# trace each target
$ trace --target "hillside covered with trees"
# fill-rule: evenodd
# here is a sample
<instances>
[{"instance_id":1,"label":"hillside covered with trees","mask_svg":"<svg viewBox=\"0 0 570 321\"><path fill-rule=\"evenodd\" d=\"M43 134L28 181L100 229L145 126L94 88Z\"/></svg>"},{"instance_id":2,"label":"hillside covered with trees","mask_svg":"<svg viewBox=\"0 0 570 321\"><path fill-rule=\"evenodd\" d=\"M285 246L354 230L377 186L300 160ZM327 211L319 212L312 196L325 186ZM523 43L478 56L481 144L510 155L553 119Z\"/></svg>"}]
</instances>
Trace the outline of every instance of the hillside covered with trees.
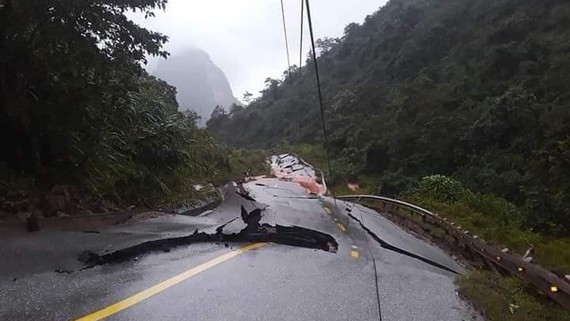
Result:
<instances>
[{"instance_id":1,"label":"hillside covered with trees","mask_svg":"<svg viewBox=\"0 0 570 321\"><path fill-rule=\"evenodd\" d=\"M562 0L504 0L496 1L474 0L391 0L386 5L367 17L363 24L349 24L341 39L322 38L317 45L334 173L333 182L369 181L374 193L391 196L415 190L421 177L437 174L452 176L476 192L492 194L516 204L520 210L523 227L563 236L570 228L570 80L570 2ZM267 79L262 95L247 106L229 111L217 109L208 124L208 130L223 141L236 146L268 148L304 144L314 147L322 142L322 136L313 65L309 58L302 68L294 67L289 78L285 73L283 79Z\"/></svg>"},{"instance_id":2,"label":"hillside covered with trees","mask_svg":"<svg viewBox=\"0 0 570 321\"><path fill-rule=\"evenodd\" d=\"M101 205L100 199L120 204L139 204L151 206L180 195L191 198L194 192L192 184L221 180L231 177L233 156L241 157L239 153L225 149L196 125L197 114L191 111L179 112L176 97L176 89L167 83L146 73L143 68L147 56L169 56L161 49L167 40L167 36L142 28L128 19L124 13L135 10L151 17L154 10L164 9L166 0L121 1L117 0L93 1L59 0L34 1L7 1L0 6L0 145L0 215L20 212L51 216L61 209L72 215L82 208L89 207L94 211L107 211L110 207ZM62 206L73 197L76 206ZM261 164L263 157L255 161Z\"/></svg>"}]
</instances>

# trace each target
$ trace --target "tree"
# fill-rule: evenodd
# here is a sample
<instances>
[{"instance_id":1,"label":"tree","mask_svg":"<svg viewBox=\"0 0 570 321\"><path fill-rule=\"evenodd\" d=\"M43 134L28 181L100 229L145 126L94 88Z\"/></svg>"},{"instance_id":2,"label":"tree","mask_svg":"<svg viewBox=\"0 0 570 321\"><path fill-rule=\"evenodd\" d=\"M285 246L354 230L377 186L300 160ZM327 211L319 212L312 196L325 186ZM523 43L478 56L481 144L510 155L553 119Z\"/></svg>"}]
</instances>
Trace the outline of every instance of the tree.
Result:
<instances>
[{"instance_id":1,"label":"tree","mask_svg":"<svg viewBox=\"0 0 570 321\"><path fill-rule=\"evenodd\" d=\"M251 93L247 91L243 93L243 97L242 99L246 104L250 104L252 102L253 98L253 94L251 94Z\"/></svg>"},{"instance_id":2,"label":"tree","mask_svg":"<svg viewBox=\"0 0 570 321\"><path fill-rule=\"evenodd\" d=\"M139 11L150 17L156 9L164 9L167 0L104 0L98 1L46 0L39 1L2 1L0 7L0 146L1 182L8 182L7 176L24 176L37 184L38 189L48 189L55 184L77 184L95 196L150 205L165 201L167 197L180 193L190 195L192 182L201 177L211 176L223 150L204 131L196 126L197 114L192 111L179 112L175 88L167 83L147 74L140 65L150 56L168 57L162 47L168 37L138 26L124 15L129 11Z\"/></svg>"},{"instance_id":3,"label":"tree","mask_svg":"<svg viewBox=\"0 0 570 321\"><path fill-rule=\"evenodd\" d=\"M210 118L213 119L217 118L221 118L227 115L227 113L225 109L222 106L218 105L217 105L212 112Z\"/></svg>"},{"instance_id":4,"label":"tree","mask_svg":"<svg viewBox=\"0 0 570 321\"><path fill-rule=\"evenodd\" d=\"M16 5L10 0L1 8L5 26L0 35L2 54L0 61L0 120L3 137L17 137L17 142L2 141L3 152L0 161L6 162L19 169L39 174L45 164L69 164L71 155L77 150L77 133L88 131L98 132L106 124L93 120L102 114L111 113L119 102L121 96L136 85L136 76L143 73L138 63L146 62L146 55L166 57L167 53L161 49L167 38L161 34L147 30L128 20L124 14L125 10L137 10L151 17L154 9L164 9L166 0L153 0L131 1L109 0L94 2L66 0L48 0L44 1L20 1ZM53 128L56 123L60 128Z\"/></svg>"},{"instance_id":5,"label":"tree","mask_svg":"<svg viewBox=\"0 0 570 321\"><path fill-rule=\"evenodd\" d=\"M542 7L531 1L505 0L490 6L484 0L462 1L416 1L392 0L374 14L367 16L363 24L348 24L342 39L326 38L317 40L320 77L333 159L364 176L382 176L376 184L388 186L396 194L422 177L437 174L457 178L474 192L493 194L517 205L526 216L524 220L526 227L555 234L568 229L570 223L568 206L569 192L566 176L570 114L570 57L567 49L570 42L569 22L570 3L562 1L546 1ZM229 120L224 128L241 128L235 134L223 136L225 142L247 146L268 147L282 142L301 143L318 143L320 120L314 85L314 65L310 54L302 74L292 82L267 79L261 97L245 111Z\"/></svg>"},{"instance_id":6,"label":"tree","mask_svg":"<svg viewBox=\"0 0 570 321\"><path fill-rule=\"evenodd\" d=\"M230 106L230 110L229 112L230 116L238 114L244 109L244 107L238 104L234 103Z\"/></svg>"},{"instance_id":7,"label":"tree","mask_svg":"<svg viewBox=\"0 0 570 321\"><path fill-rule=\"evenodd\" d=\"M195 110L187 109L182 112L182 116L184 120L184 121L188 126L196 128L201 118L197 112Z\"/></svg>"},{"instance_id":8,"label":"tree","mask_svg":"<svg viewBox=\"0 0 570 321\"><path fill-rule=\"evenodd\" d=\"M337 45L340 43L340 39L338 38L324 37L325 38L317 39L317 40L315 44L316 48L317 56L320 56L330 51Z\"/></svg>"},{"instance_id":9,"label":"tree","mask_svg":"<svg viewBox=\"0 0 570 321\"><path fill-rule=\"evenodd\" d=\"M353 37L356 31L360 29L361 27L359 24L355 23L351 23L344 27L344 29L343 38L345 39L349 37Z\"/></svg>"},{"instance_id":10,"label":"tree","mask_svg":"<svg viewBox=\"0 0 570 321\"><path fill-rule=\"evenodd\" d=\"M267 78L266 78L264 82L265 86L265 90L269 91L273 91L274 90L279 86L281 82L277 79L274 79L269 77Z\"/></svg>"},{"instance_id":11,"label":"tree","mask_svg":"<svg viewBox=\"0 0 570 321\"><path fill-rule=\"evenodd\" d=\"M263 94L268 94L277 95L278 89L281 82L280 80L267 77L264 82L265 86L265 88L260 92Z\"/></svg>"}]
</instances>

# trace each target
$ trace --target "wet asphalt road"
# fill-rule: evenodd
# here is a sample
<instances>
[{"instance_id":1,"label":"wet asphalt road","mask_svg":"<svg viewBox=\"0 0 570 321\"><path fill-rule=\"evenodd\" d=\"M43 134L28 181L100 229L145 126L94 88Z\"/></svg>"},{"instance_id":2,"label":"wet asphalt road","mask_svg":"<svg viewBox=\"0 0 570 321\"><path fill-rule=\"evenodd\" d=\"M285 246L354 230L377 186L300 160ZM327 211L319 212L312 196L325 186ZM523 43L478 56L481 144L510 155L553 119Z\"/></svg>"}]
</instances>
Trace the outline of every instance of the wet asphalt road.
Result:
<instances>
[{"instance_id":1,"label":"wet asphalt road","mask_svg":"<svg viewBox=\"0 0 570 321\"><path fill-rule=\"evenodd\" d=\"M261 223L296 225L330 234L339 244L338 253L269 243L257 249L245 252L200 272L130 307L109 316L106 320L325 320L473 320L472 313L456 294L454 283L455 274L414 258L382 248L356 221L347 217L345 208L351 208L351 212L386 242L459 272L463 269L441 250L411 236L372 210L338 201L338 211L331 199L311 197L298 184L274 179L265 179L245 185L258 204L230 196L211 216L231 219L238 215L239 205L266 207ZM100 266L66 275L52 272L35 273L15 280L0 279L0 320L76 320L147 289L161 282L233 251L244 244L199 243L176 248L169 252L154 252L123 263Z\"/></svg>"}]
</instances>

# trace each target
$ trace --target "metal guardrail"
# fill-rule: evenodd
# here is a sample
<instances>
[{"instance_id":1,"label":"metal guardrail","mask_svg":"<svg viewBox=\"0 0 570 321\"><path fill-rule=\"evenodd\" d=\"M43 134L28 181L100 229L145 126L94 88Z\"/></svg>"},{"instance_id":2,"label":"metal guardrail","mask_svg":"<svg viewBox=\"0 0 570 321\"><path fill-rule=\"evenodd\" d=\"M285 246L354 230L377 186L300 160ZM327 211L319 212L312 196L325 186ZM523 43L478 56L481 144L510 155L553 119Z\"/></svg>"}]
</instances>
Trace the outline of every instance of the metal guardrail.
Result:
<instances>
[{"instance_id":1,"label":"metal guardrail","mask_svg":"<svg viewBox=\"0 0 570 321\"><path fill-rule=\"evenodd\" d=\"M533 285L538 291L542 292L568 310L570 310L570 284L564 279L538 265L527 262L517 256L502 251L485 243L485 241L464 230L460 227L435 213L429 211L418 206L398 200L372 195L347 195L345 196L337 196L338 199L345 200L364 199L373 200L379 203L381 210L389 213L398 214L404 212L421 216L423 221L437 225L445 231L448 235L452 236L456 243L469 252L471 256L480 258L490 269L500 272L516 276L524 280Z\"/></svg>"}]
</instances>

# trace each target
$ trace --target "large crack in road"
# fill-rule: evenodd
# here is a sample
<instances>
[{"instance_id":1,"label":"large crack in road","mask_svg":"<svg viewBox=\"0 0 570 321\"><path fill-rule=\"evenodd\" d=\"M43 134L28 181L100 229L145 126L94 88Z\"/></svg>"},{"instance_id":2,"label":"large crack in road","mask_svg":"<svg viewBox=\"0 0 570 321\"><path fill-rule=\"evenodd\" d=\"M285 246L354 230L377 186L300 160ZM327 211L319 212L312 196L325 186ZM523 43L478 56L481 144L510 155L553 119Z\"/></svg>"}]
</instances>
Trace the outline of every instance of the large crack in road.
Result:
<instances>
[{"instance_id":1,"label":"large crack in road","mask_svg":"<svg viewBox=\"0 0 570 321\"><path fill-rule=\"evenodd\" d=\"M86 251L79 256L79 260L86 264L86 268L104 264L123 262L147 253L159 251L169 251L173 248L203 242L231 242L235 243L246 242L268 242L315 249L336 253L338 249L338 243L330 234L298 226L271 225L266 223L260 224L264 208L255 208L249 212L241 205L240 215L216 227L214 233L201 232L197 229L190 235L148 241L136 245L110 252L98 253ZM451 273L458 274L455 270L429 259L390 244L382 239L375 233L364 225L362 221L355 216L347 209L348 216L355 221L383 248L428 264ZM241 184L237 184L236 194L254 205L258 203ZM236 233L225 233L224 228L229 224L240 219L245 223L245 227Z\"/></svg>"},{"instance_id":2,"label":"large crack in road","mask_svg":"<svg viewBox=\"0 0 570 321\"><path fill-rule=\"evenodd\" d=\"M263 209L256 208L249 212L241 205L241 212L239 216L217 227L213 233L200 232L197 228L191 235L147 241L130 247L106 253L96 253L92 251L85 251L77 258L87 266L83 269L98 265L123 262L143 254L158 251L168 251L173 248L200 242L271 242L275 243L315 249L336 253L338 249L338 243L331 235L318 231L298 226L271 225L266 223L260 224ZM230 223L241 218L246 225L243 229L236 233L223 233L224 227ZM256 202L245 189L238 189L237 194L249 201Z\"/></svg>"},{"instance_id":3,"label":"large crack in road","mask_svg":"<svg viewBox=\"0 0 570 321\"><path fill-rule=\"evenodd\" d=\"M382 239L375 233L364 225L361 220L354 216L351 212L353 210L347 208L347 213L349 217L357 222L362 228L364 230L383 248L414 259L421 261L430 265L438 268L455 274L459 274L458 272L444 265L429 259L416 254L395 246L387 242Z\"/></svg>"}]
</instances>

